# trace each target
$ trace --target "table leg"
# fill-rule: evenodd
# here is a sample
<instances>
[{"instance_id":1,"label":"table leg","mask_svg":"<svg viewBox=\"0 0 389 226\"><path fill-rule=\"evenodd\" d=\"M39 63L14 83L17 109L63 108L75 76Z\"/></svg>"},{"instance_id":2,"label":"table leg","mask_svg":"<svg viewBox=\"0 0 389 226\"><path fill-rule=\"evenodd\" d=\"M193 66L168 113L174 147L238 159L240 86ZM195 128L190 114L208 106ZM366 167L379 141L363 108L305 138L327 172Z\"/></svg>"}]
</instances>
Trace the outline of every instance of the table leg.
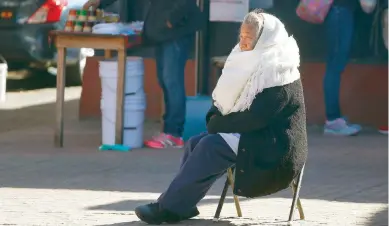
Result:
<instances>
[{"instance_id":1,"label":"table leg","mask_svg":"<svg viewBox=\"0 0 389 226\"><path fill-rule=\"evenodd\" d=\"M125 87L126 69L126 51L125 49L123 50L119 50L118 53L118 79L117 88L116 119L116 126L115 143L118 144L123 144L123 112L124 98L125 96L124 91Z\"/></svg>"},{"instance_id":2,"label":"table leg","mask_svg":"<svg viewBox=\"0 0 389 226\"><path fill-rule=\"evenodd\" d=\"M57 72L56 93L56 116L55 137L55 146L58 147L63 147L63 140L64 112L64 94L65 88L66 64L65 60L66 52L66 48L61 47L57 49L58 56L57 67Z\"/></svg>"},{"instance_id":3,"label":"table leg","mask_svg":"<svg viewBox=\"0 0 389 226\"><path fill-rule=\"evenodd\" d=\"M109 59L112 58L112 51L110 50L105 50L104 53L104 57L105 59Z\"/></svg>"}]
</instances>

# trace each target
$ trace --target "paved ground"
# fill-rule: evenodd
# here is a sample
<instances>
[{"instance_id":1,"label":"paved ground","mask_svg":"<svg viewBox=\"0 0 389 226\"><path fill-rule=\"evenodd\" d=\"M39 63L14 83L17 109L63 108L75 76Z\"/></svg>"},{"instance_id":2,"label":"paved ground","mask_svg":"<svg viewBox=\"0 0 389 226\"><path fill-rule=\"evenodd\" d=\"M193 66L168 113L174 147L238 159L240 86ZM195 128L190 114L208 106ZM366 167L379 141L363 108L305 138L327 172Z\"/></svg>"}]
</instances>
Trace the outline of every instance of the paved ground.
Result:
<instances>
[{"instance_id":1,"label":"paved ground","mask_svg":"<svg viewBox=\"0 0 389 226\"><path fill-rule=\"evenodd\" d=\"M96 121L77 122L77 113L79 88L67 89L65 149L53 149L53 136L54 106L52 102L56 94L52 89L10 94L8 103L0 107L0 225L56 225L132 226L145 225L138 222L133 211L136 206L155 200L164 189L175 174L182 150L156 150L140 149L127 153L99 152L100 123ZM388 142L387 137L377 134L373 131L367 131L356 137L344 138L322 137L317 129L311 127L309 136L310 152L302 189L302 200L306 214L306 221L297 221L294 225L328 225L332 226L355 225L379 226L387 225L388 197ZM243 219L236 218L232 198L229 196L222 212L223 219L217 223L211 222L224 181L217 182L200 206L201 215L195 220L185 222L179 225L215 225L219 226L254 225L284 225L291 202L291 191L285 191L270 197L250 200L242 198ZM156 124L148 122L147 127L147 135L158 128Z\"/></svg>"}]
</instances>

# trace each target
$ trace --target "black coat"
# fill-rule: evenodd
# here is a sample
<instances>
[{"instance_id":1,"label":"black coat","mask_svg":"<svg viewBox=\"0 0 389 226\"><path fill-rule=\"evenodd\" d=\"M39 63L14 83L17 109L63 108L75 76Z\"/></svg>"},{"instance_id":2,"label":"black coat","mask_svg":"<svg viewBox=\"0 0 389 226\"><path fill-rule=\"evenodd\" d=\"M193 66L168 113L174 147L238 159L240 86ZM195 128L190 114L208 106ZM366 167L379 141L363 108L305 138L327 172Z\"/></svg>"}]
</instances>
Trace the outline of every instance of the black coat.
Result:
<instances>
[{"instance_id":1,"label":"black coat","mask_svg":"<svg viewBox=\"0 0 389 226\"><path fill-rule=\"evenodd\" d=\"M144 44L149 45L157 44L190 35L194 35L197 30L201 29L204 25L205 19L202 13L198 7L195 0L150 0L146 10L147 12L144 21L143 34L143 40ZM101 0L99 8L104 8L112 4L115 0ZM128 13L136 13L142 9L135 9L136 3L131 4L127 4L128 8ZM172 28L167 27L167 20L172 24ZM133 0L126 0L131 1Z\"/></svg>"},{"instance_id":2,"label":"black coat","mask_svg":"<svg viewBox=\"0 0 389 226\"><path fill-rule=\"evenodd\" d=\"M292 83L282 86L264 89L262 93L258 94L254 100L249 110L233 113L223 116L221 114L215 106L211 107L206 117L208 132L212 134L219 133L237 133L241 134L236 165L236 171L234 193L240 196L249 197L257 197L271 194L287 188L295 177L299 174L307 158L307 149L306 115L304 102L303 89L300 79Z\"/></svg>"}]
</instances>

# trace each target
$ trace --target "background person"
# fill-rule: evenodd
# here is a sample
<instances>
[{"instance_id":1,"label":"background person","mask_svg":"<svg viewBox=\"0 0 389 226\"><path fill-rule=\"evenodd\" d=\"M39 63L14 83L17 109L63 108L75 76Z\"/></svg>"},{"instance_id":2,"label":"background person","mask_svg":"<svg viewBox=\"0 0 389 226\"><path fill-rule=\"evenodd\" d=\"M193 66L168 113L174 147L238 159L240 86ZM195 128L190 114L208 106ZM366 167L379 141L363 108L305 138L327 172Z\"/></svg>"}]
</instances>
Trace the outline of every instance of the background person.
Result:
<instances>
[{"instance_id":1,"label":"background person","mask_svg":"<svg viewBox=\"0 0 389 226\"><path fill-rule=\"evenodd\" d=\"M362 128L358 125L353 125L348 123L341 113L340 104L340 94L341 76L348 62L352 43L354 28L354 12L359 3L359 0L334 0L333 4L327 16L325 23L326 28L327 44L328 53L327 54L326 70L323 83L324 97L326 113L326 122L324 128L324 133L327 134L348 136L357 134Z\"/></svg>"}]
</instances>

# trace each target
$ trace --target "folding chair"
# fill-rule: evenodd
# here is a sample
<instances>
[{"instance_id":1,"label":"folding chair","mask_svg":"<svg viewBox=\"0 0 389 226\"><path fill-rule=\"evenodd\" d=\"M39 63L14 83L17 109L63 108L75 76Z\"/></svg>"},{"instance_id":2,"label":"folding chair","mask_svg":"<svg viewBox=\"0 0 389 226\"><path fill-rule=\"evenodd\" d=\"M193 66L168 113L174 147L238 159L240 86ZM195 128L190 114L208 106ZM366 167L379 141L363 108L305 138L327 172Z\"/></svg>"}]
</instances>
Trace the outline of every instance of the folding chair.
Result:
<instances>
[{"instance_id":1,"label":"folding chair","mask_svg":"<svg viewBox=\"0 0 389 226\"><path fill-rule=\"evenodd\" d=\"M293 220L294 214L297 204L297 208L299 212L300 218L300 220L304 220L305 218L302 205L299 196L299 194L301 186L302 178L305 166L306 165L304 165L300 173L296 179L291 183L291 187L293 192L293 198L291 207L289 215L288 222L294 221ZM215 221L219 219L220 215L229 186L231 186L232 190L234 190L234 180L233 173L234 169L230 167L227 171L227 179L224 186L214 218ZM237 195L233 194L233 197L238 217L242 217L242 213L238 197Z\"/></svg>"}]
</instances>

